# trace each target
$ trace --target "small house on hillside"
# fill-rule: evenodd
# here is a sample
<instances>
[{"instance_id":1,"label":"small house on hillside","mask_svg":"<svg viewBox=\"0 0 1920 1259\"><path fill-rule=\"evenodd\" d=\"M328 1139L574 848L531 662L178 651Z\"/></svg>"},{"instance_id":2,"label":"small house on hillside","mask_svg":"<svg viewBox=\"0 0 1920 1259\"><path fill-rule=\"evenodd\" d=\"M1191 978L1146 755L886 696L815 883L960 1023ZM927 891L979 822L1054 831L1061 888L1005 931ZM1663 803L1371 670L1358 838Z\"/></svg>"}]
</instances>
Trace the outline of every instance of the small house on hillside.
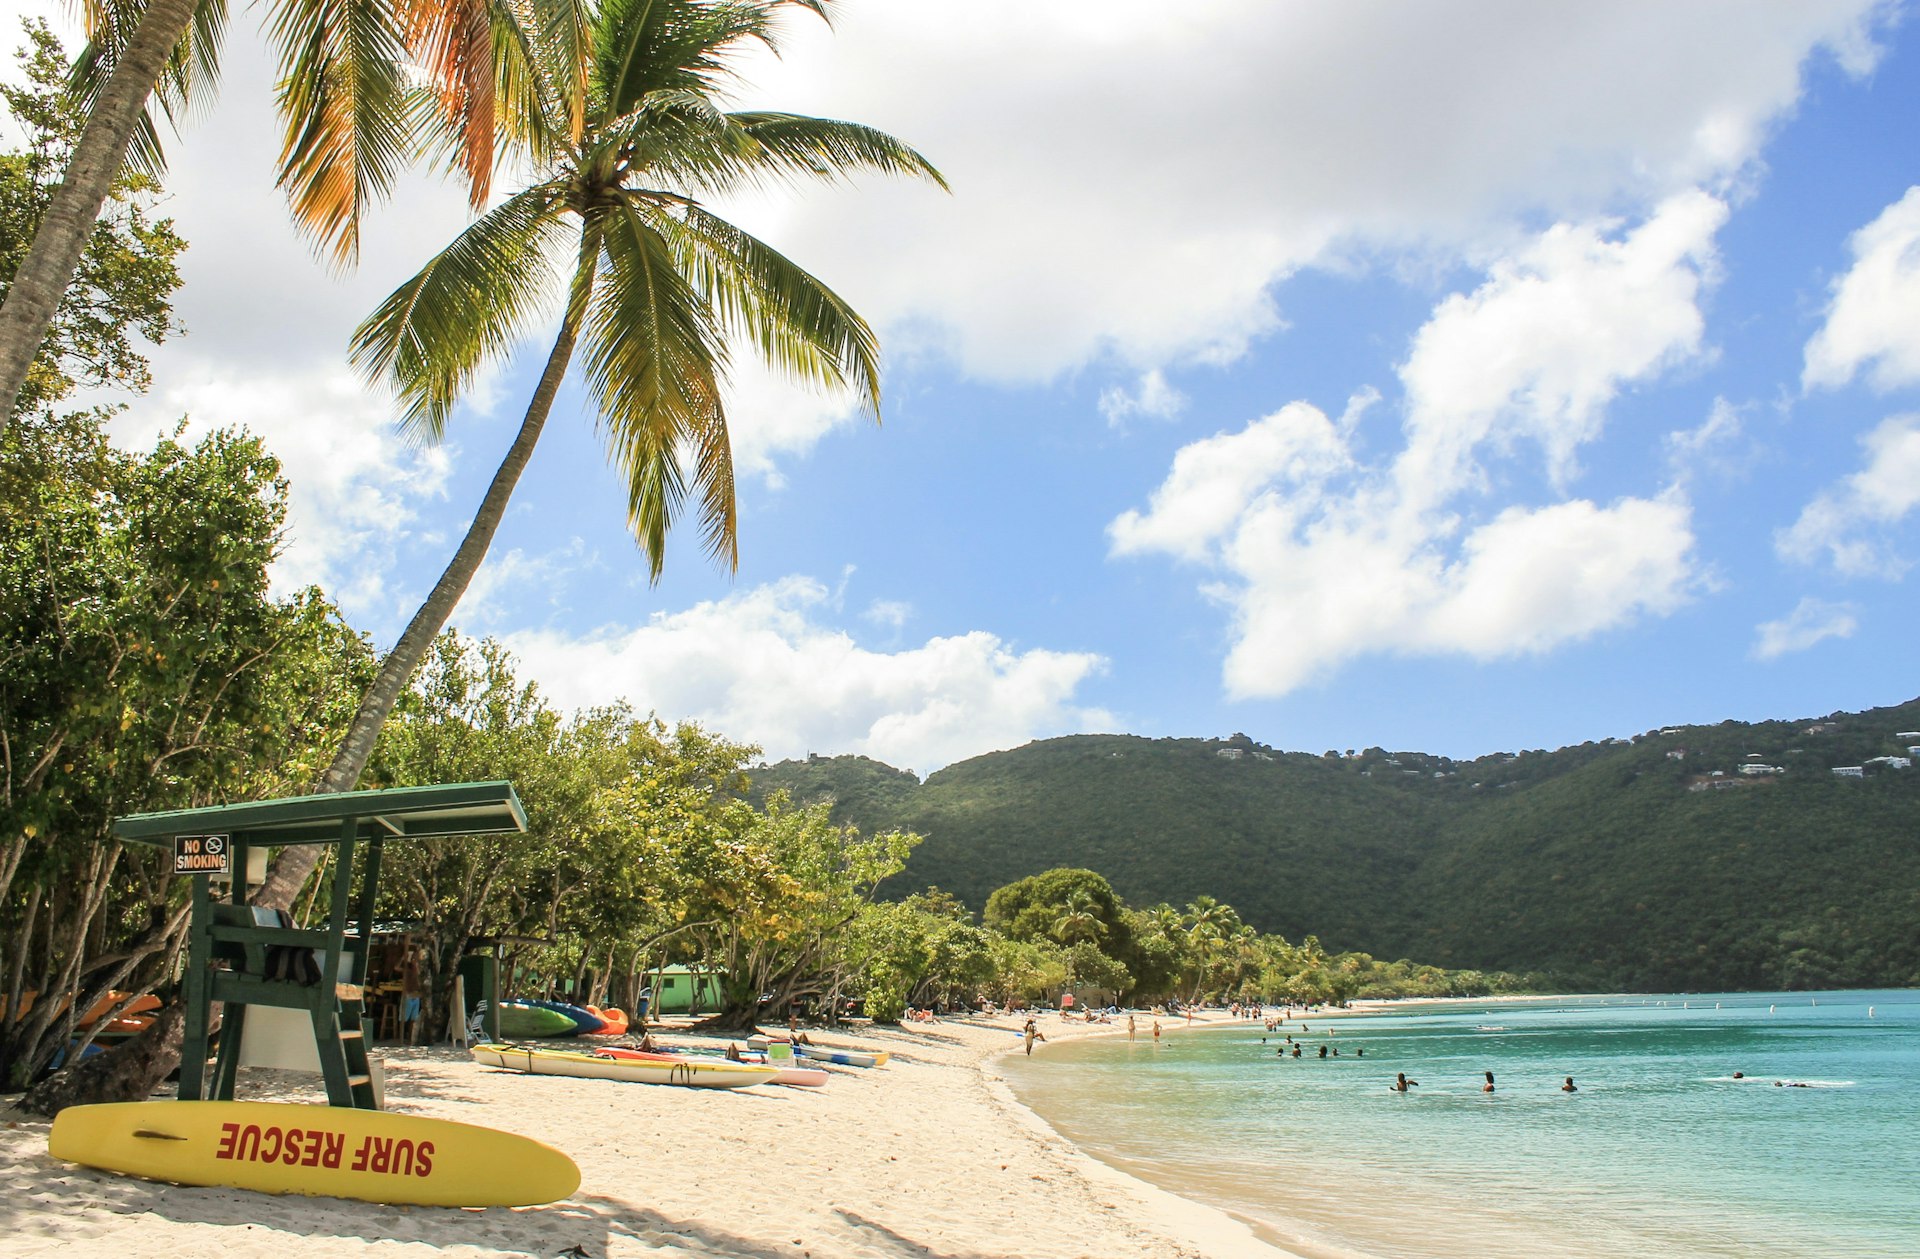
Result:
<instances>
[{"instance_id":1,"label":"small house on hillside","mask_svg":"<svg viewBox=\"0 0 1920 1259\"><path fill-rule=\"evenodd\" d=\"M1842 766L1833 768L1831 772L1834 776L1844 778L1864 778L1864 768L1860 766Z\"/></svg>"}]
</instances>

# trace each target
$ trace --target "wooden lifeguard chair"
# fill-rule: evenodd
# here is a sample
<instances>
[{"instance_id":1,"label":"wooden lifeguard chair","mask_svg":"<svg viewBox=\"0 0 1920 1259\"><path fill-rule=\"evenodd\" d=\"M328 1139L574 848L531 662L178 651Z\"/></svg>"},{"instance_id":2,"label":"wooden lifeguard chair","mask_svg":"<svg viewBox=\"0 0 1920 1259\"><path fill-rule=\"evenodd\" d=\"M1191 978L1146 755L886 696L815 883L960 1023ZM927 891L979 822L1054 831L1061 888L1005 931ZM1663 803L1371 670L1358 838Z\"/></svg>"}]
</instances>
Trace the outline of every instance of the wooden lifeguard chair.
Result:
<instances>
[{"instance_id":1,"label":"wooden lifeguard chair","mask_svg":"<svg viewBox=\"0 0 1920 1259\"><path fill-rule=\"evenodd\" d=\"M224 1003L223 1028L211 1088L203 1094L215 1100L232 1100L248 1006L301 1010L309 1014L329 1105L370 1109L378 1108L366 1047L364 980L383 848L387 840L526 831L526 814L510 783L499 781L302 796L178 811L131 815L115 820L114 832L122 841L174 848L177 870L194 876L185 979L186 1017L178 1098L202 1099L212 1002ZM249 855L289 844L337 844L326 926L296 929L281 914L247 904ZM211 885L219 869L230 871L230 896L217 902ZM356 852L365 853L358 899L352 898Z\"/></svg>"}]
</instances>

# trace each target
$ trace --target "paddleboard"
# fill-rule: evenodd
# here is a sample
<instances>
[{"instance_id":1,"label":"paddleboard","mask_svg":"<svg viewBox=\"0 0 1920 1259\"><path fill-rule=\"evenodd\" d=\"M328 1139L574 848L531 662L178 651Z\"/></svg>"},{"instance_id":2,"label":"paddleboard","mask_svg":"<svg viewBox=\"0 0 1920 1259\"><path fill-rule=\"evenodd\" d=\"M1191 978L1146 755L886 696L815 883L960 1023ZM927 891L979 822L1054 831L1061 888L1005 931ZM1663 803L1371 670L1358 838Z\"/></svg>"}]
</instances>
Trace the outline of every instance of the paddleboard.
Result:
<instances>
[{"instance_id":1,"label":"paddleboard","mask_svg":"<svg viewBox=\"0 0 1920 1259\"><path fill-rule=\"evenodd\" d=\"M565 1153L529 1138L464 1123L372 1110L269 1102L153 1101L68 1107L56 1116L47 1147L53 1157L105 1170L184 1185L233 1187L264 1192L338 1197L388 1204L471 1207L536 1205L566 1198L580 1186L579 1168Z\"/></svg>"}]
</instances>

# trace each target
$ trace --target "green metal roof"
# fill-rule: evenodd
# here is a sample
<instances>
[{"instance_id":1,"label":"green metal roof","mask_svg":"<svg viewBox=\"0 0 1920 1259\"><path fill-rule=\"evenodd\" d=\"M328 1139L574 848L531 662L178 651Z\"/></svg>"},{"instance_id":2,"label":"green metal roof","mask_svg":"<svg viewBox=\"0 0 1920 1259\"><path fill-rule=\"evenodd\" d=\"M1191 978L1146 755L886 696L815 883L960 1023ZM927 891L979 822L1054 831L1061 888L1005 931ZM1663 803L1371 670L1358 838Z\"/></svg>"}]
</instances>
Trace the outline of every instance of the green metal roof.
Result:
<instances>
[{"instance_id":1,"label":"green metal roof","mask_svg":"<svg viewBox=\"0 0 1920 1259\"><path fill-rule=\"evenodd\" d=\"M115 820L114 833L124 841L168 846L177 835L228 834L235 843L274 845L339 842L345 820L354 819L356 838L410 838L526 831L526 814L510 782L498 781L308 795L175 811L128 815Z\"/></svg>"}]
</instances>

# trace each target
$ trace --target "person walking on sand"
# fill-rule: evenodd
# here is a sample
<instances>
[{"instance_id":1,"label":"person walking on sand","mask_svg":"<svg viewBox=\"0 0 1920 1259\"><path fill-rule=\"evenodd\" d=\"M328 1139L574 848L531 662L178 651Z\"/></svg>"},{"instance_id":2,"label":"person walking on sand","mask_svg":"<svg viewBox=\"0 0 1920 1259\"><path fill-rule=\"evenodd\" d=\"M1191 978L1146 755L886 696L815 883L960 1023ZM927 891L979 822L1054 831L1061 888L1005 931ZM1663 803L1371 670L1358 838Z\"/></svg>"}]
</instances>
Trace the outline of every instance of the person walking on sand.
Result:
<instances>
[{"instance_id":1,"label":"person walking on sand","mask_svg":"<svg viewBox=\"0 0 1920 1259\"><path fill-rule=\"evenodd\" d=\"M1418 1081L1408 1079L1404 1072L1397 1073L1395 1082L1389 1086L1392 1091L1404 1094L1412 1087L1418 1087Z\"/></svg>"},{"instance_id":2,"label":"person walking on sand","mask_svg":"<svg viewBox=\"0 0 1920 1259\"><path fill-rule=\"evenodd\" d=\"M1034 1019L1030 1017L1026 1021L1022 1034L1024 1041L1026 1054L1030 1057L1035 1040L1044 1042L1046 1038L1038 1031Z\"/></svg>"}]
</instances>

